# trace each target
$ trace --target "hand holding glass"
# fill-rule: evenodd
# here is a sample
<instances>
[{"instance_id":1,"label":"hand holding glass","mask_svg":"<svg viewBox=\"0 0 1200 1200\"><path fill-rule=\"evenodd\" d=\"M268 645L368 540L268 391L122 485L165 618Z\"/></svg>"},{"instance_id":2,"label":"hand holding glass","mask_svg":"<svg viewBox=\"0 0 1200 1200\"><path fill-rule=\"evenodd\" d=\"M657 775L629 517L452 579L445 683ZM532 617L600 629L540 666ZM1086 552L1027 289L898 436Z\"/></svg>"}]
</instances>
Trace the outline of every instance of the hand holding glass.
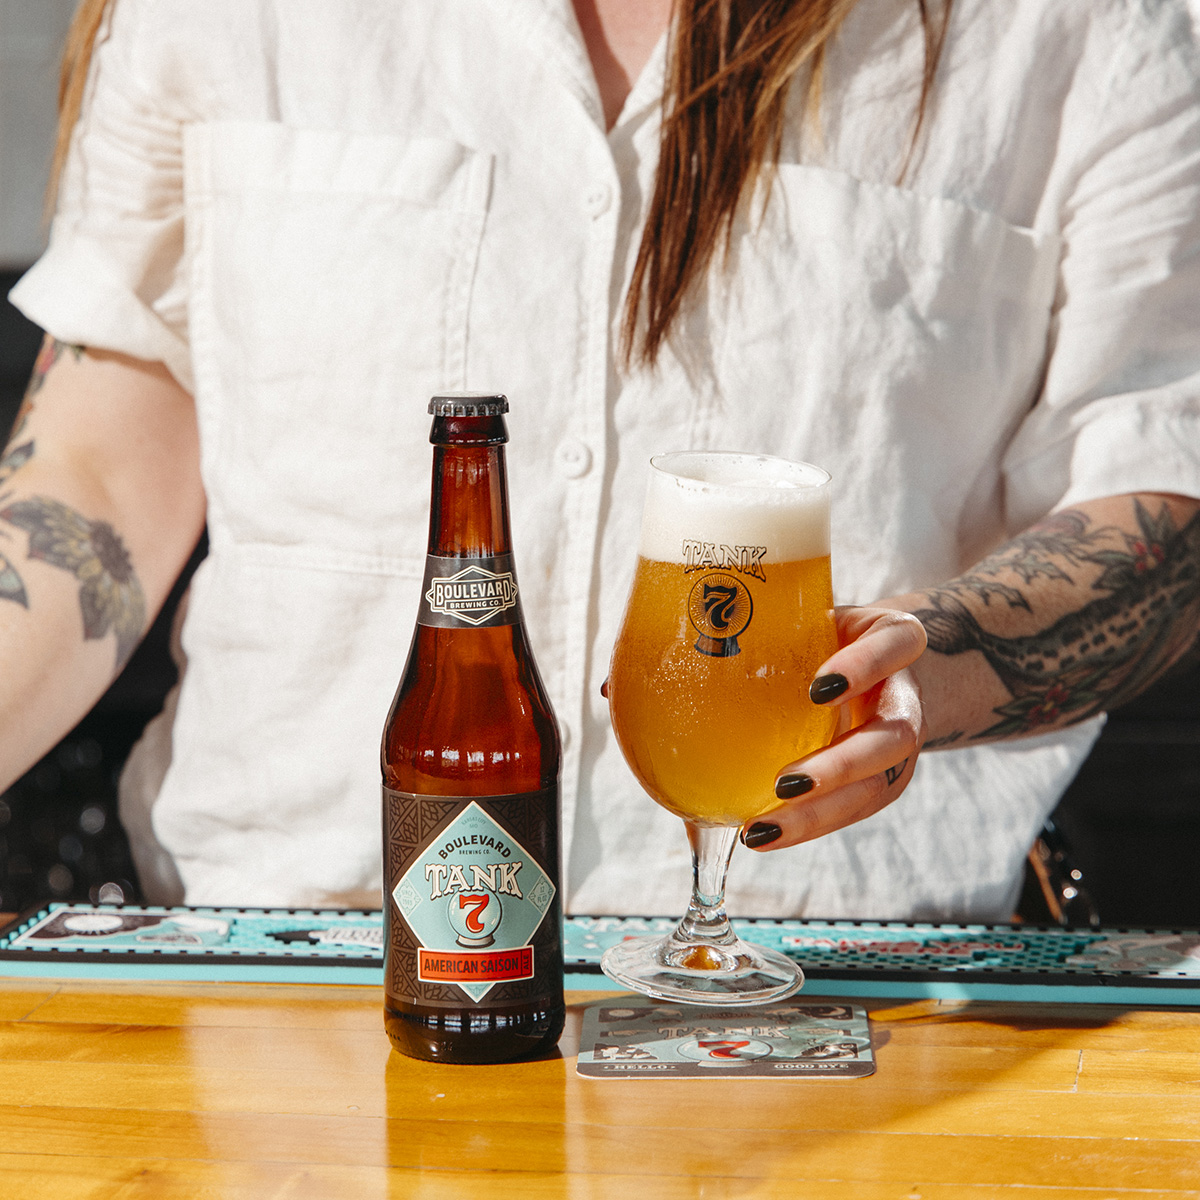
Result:
<instances>
[{"instance_id":1,"label":"hand holding glass","mask_svg":"<svg viewBox=\"0 0 1200 1200\"><path fill-rule=\"evenodd\" d=\"M798 966L783 955L747 944L735 935L724 912L725 878L739 826L780 805L773 784L779 768L829 743L837 714L811 702L807 690L818 666L836 650L829 562L829 475L815 466L762 456L713 452L681 452L652 459L636 574L611 663L608 691L613 727L622 752L639 782L655 801L684 819L693 854L693 891L687 914L671 936L630 939L606 952L602 965L612 979L649 995L678 1002L744 1005L779 999L799 989L804 979Z\"/></svg>"}]
</instances>

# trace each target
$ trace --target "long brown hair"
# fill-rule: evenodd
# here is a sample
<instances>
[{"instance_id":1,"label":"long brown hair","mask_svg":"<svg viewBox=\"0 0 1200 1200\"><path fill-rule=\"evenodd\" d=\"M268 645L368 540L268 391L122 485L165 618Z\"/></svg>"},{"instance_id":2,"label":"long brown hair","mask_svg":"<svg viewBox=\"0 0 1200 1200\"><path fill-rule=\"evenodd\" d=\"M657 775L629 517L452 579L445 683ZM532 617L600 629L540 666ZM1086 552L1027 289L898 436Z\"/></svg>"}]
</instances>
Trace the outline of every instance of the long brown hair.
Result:
<instances>
[{"instance_id":1,"label":"long brown hair","mask_svg":"<svg viewBox=\"0 0 1200 1200\"><path fill-rule=\"evenodd\" d=\"M625 364L653 364L690 290L706 273L719 248L727 245L733 221L763 172L770 172L778 157L784 130L785 106L791 83L807 68L803 110L810 125L816 120L826 48L858 0L675 0L657 175L627 298L620 347ZM924 34L924 71L908 152L899 170L902 179L916 151L953 0L941 0L939 17L935 21L928 0L916 0Z\"/></svg>"},{"instance_id":2,"label":"long brown hair","mask_svg":"<svg viewBox=\"0 0 1200 1200\"><path fill-rule=\"evenodd\" d=\"M68 31L59 76L58 103L59 117L46 204L48 211L53 209L61 177L67 160L73 132L81 107L94 43L110 0L81 0Z\"/></svg>"},{"instance_id":3,"label":"long brown hair","mask_svg":"<svg viewBox=\"0 0 1200 1200\"><path fill-rule=\"evenodd\" d=\"M804 110L811 120L818 107L826 48L858 0L674 0L660 155L655 185L635 265L622 325L622 353L625 363L653 364L689 291L707 271L716 253L727 242L734 218L764 170L769 172L777 159L784 130L785 105L790 86L803 69L808 71ZM70 28L60 74L59 121L49 198L52 205L80 110L94 42L111 0L81 0ZM953 0L940 0L940 15L935 19L930 10L933 0L917 0L925 41L924 71L908 154L899 172L903 176L914 153L929 99Z\"/></svg>"}]
</instances>

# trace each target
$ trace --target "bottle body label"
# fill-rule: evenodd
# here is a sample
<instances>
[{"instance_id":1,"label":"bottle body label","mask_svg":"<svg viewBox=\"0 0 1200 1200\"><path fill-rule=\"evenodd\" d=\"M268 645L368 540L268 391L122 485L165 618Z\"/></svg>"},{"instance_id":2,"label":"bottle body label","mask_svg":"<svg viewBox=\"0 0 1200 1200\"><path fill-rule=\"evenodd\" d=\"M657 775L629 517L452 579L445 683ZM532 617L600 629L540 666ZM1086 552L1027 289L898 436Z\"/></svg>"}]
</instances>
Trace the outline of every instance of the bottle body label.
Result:
<instances>
[{"instance_id":1,"label":"bottle body label","mask_svg":"<svg viewBox=\"0 0 1200 1200\"><path fill-rule=\"evenodd\" d=\"M470 558L428 555L417 621L420 625L451 628L472 627L489 627L516 624L522 619L512 554L498 556Z\"/></svg>"},{"instance_id":2,"label":"bottle body label","mask_svg":"<svg viewBox=\"0 0 1200 1200\"><path fill-rule=\"evenodd\" d=\"M385 865L388 894L388 987L395 995L406 995L423 1004L462 1005L464 995L477 1005L490 995L493 1000L522 1001L545 990L537 977L561 971L556 875L556 822L544 819L547 811L556 811L557 790L500 797L419 796L384 788Z\"/></svg>"}]
</instances>

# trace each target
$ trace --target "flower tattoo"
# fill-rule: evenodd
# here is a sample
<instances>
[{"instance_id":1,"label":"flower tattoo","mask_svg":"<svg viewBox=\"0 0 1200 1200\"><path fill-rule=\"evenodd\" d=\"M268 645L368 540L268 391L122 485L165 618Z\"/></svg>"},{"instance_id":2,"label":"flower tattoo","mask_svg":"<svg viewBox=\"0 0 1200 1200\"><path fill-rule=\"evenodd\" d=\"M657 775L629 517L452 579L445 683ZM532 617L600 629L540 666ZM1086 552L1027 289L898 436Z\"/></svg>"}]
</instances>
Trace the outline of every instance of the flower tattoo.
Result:
<instances>
[{"instance_id":1,"label":"flower tattoo","mask_svg":"<svg viewBox=\"0 0 1200 1200\"><path fill-rule=\"evenodd\" d=\"M29 533L29 556L70 572L80 581L79 597L86 640L100 639L112 631L117 640L117 669L127 661L142 636L146 612L144 596L123 541L106 521L91 521L61 502L44 496L13 502L0 511L0 518Z\"/></svg>"}]
</instances>

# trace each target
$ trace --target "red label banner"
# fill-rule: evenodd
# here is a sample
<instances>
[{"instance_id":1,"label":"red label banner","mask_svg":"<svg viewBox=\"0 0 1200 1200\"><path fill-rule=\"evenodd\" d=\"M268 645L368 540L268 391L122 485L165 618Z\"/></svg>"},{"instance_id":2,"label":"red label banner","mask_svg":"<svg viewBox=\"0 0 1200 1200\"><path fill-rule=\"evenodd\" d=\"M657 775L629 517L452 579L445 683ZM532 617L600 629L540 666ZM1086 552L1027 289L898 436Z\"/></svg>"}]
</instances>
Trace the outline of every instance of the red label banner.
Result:
<instances>
[{"instance_id":1,"label":"red label banner","mask_svg":"<svg viewBox=\"0 0 1200 1200\"><path fill-rule=\"evenodd\" d=\"M424 982L470 983L530 979L534 974L532 945L527 945L509 950L491 951L451 952L420 948L418 964L418 979Z\"/></svg>"}]
</instances>

